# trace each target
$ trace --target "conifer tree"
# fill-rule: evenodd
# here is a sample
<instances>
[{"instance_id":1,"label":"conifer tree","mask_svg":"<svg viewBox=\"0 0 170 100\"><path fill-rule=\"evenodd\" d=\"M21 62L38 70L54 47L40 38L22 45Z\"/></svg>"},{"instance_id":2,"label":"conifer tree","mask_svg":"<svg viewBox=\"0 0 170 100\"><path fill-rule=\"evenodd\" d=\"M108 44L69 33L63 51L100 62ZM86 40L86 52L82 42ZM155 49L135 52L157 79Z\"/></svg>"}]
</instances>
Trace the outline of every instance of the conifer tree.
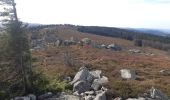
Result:
<instances>
[{"instance_id":1,"label":"conifer tree","mask_svg":"<svg viewBox=\"0 0 170 100\"><path fill-rule=\"evenodd\" d=\"M31 54L29 50L29 46L28 39L26 33L26 25L19 21L17 14L17 12L15 0L0 0L0 4L3 9L0 13L1 21L2 25L3 23L3 28L5 31L5 33L9 35L9 47L10 51L7 58L9 58L11 64L12 65L8 66L10 71L11 70L16 73L12 76L16 79L15 82L11 82L11 83L8 90L15 93L16 92L22 95L23 94L30 91L31 87L31 77L32 73L31 60Z\"/></svg>"}]
</instances>

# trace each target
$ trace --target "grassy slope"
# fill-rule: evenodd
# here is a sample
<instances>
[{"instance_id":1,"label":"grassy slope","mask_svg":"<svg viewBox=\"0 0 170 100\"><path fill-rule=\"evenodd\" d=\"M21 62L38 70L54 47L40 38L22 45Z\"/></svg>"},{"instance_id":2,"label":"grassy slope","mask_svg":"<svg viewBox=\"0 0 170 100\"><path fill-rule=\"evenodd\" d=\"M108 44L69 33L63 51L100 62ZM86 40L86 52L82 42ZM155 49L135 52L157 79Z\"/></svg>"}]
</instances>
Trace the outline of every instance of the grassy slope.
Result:
<instances>
[{"instance_id":1,"label":"grassy slope","mask_svg":"<svg viewBox=\"0 0 170 100\"><path fill-rule=\"evenodd\" d=\"M152 52L157 55L152 56L148 56L137 54L131 54L126 51L117 52L109 50L99 49L88 47L72 46L67 48L63 47L55 48L50 48L46 51L40 52L32 52L33 56L38 57L38 61L37 66L50 76L52 77L58 75L69 75L73 76L78 70L78 69L83 63L88 64L90 69L100 69L104 72L102 73L108 77L109 77L110 82L107 86L117 91L113 91L119 95L127 96L125 95L127 94L122 91L126 90L130 90L125 92L129 92L130 91L130 96L134 96L138 95L136 93L142 92L146 89L152 87L150 86L155 86L159 88L165 92L170 96L170 76L166 76L160 75L159 71L163 69L170 69L170 60L166 54L165 52L149 48L140 48L146 51L152 51ZM121 39L94 35L86 33L81 33L75 30L74 28L70 27L62 26L58 26L57 29L54 29L57 35L65 39L68 39L73 36L73 37L81 39L87 37L98 43L103 43L107 44L114 43L124 46L126 49L129 48L138 48L138 47L133 46L133 42ZM120 78L119 71L119 70L123 68L135 69L140 77L139 80L132 81L125 81ZM66 50L70 54L76 66L72 67L64 65L64 59L63 55ZM40 32L45 32L46 30L45 29Z\"/></svg>"}]
</instances>

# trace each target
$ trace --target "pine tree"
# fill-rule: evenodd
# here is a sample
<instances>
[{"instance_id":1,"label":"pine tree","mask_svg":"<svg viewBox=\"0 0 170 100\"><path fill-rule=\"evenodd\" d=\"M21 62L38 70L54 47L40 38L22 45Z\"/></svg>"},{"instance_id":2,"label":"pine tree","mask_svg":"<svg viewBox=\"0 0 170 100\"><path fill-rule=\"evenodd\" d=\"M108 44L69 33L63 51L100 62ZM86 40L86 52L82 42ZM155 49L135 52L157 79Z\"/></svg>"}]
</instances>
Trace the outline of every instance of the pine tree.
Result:
<instances>
[{"instance_id":1,"label":"pine tree","mask_svg":"<svg viewBox=\"0 0 170 100\"><path fill-rule=\"evenodd\" d=\"M1 7L4 7L3 11L0 12L1 22L2 22L4 27L3 28L5 31L9 36L9 46L10 51L8 55L11 62L9 62L13 65L8 67L16 73L15 76L17 82L11 83L9 89L9 91L18 93L22 95L23 94L30 91L31 87L31 77L32 73L31 60L31 54L29 50L29 46L28 39L26 33L26 25L25 25L21 22L18 19L16 5L15 0L0 0L0 3Z\"/></svg>"}]
</instances>

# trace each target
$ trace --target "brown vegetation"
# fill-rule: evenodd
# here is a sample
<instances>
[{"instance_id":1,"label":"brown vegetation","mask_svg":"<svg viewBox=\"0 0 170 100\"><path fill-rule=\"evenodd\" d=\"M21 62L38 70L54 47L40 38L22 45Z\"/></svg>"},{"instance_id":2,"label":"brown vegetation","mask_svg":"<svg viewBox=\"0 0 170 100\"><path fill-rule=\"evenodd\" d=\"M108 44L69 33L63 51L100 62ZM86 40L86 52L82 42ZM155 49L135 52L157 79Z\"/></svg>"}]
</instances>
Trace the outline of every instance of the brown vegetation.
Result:
<instances>
[{"instance_id":1,"label":"brown vegetation","mask_svg":"<svg viewBox=\"0 0 170 100\"><path fill-rule=\"evenodd\" d=\"M62 76L72 76L77 72L78 68L82 66L84 64L88 65L89 69L101 69L106 76L109 77L110 81L108 85L113 91L116 95L121 95L125 97L127 96L127 95L132 97L137 96L138 93L141 93L150 88L153 86L159 88L165 92L170 96L170 76L164 76L159 73L160 70L166 69L170 69L170 58L165 54L167 53L159 50L148 48L142 48L138 47L138 48L146 51L152 52L156 55L152 56L150 56L139 54L132 54L127 52L128 49L132 48L136 48L131 41L115 38L93 35L86 33L81 33L74 30L74 28L70 27L62 26L58 26L60 27L57 27L55 32L58 36L63 38L68 39L73 36L74 37L79 39L87 37L91 39L100 43L110 44L111 43L115 43L125 47L125 50L121 51L114 51L103 49L99 49L90 47L82 47L77 45L71 46L67 48L60 46L62 47L54 48L49 48L45 51L36 51L32 52L33 57L38 59L38 62L34 63L34 65L38 66L38 68L42 69L45 73L51 77L59 75ZM132 81L133 80L128 81L120 79L119 70L123 68L126 68L136 70L137 73L139 77L138 80ZM64 64L64 55L65 51L71 55L72 62L73 61L75 66L71 66ZM44 33L47 30L43 30ZM126 90L128 91L123 91ZM128 93L130 94L125 94Z\"/></svg>"}]
</instances>

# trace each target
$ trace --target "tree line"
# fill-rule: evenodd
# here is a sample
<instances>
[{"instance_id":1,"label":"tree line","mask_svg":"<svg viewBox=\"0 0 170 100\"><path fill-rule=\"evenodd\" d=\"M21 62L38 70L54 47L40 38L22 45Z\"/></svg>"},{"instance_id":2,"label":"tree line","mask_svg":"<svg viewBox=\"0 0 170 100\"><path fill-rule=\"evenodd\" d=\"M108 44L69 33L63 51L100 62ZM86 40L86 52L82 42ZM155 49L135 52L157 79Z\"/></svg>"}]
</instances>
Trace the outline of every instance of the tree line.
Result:
<instances>
[{"instance_id":1,"label":"tree line","mask_svg":"<svg viewBox=\"0 0 170 100\"><path fill-rule=\"evenodd\" d=\"M152 34L143 33L137 32L130 30L118 28L106 27L90 26L79 26L78 29L78 31L83 32L99 35L113 37L124 39L132 41L134 41L134 44L137 46L148 46L154 48L163 50L168 51L170 50L170 37L160 36Z\"/></svg>"}]
</instances>

